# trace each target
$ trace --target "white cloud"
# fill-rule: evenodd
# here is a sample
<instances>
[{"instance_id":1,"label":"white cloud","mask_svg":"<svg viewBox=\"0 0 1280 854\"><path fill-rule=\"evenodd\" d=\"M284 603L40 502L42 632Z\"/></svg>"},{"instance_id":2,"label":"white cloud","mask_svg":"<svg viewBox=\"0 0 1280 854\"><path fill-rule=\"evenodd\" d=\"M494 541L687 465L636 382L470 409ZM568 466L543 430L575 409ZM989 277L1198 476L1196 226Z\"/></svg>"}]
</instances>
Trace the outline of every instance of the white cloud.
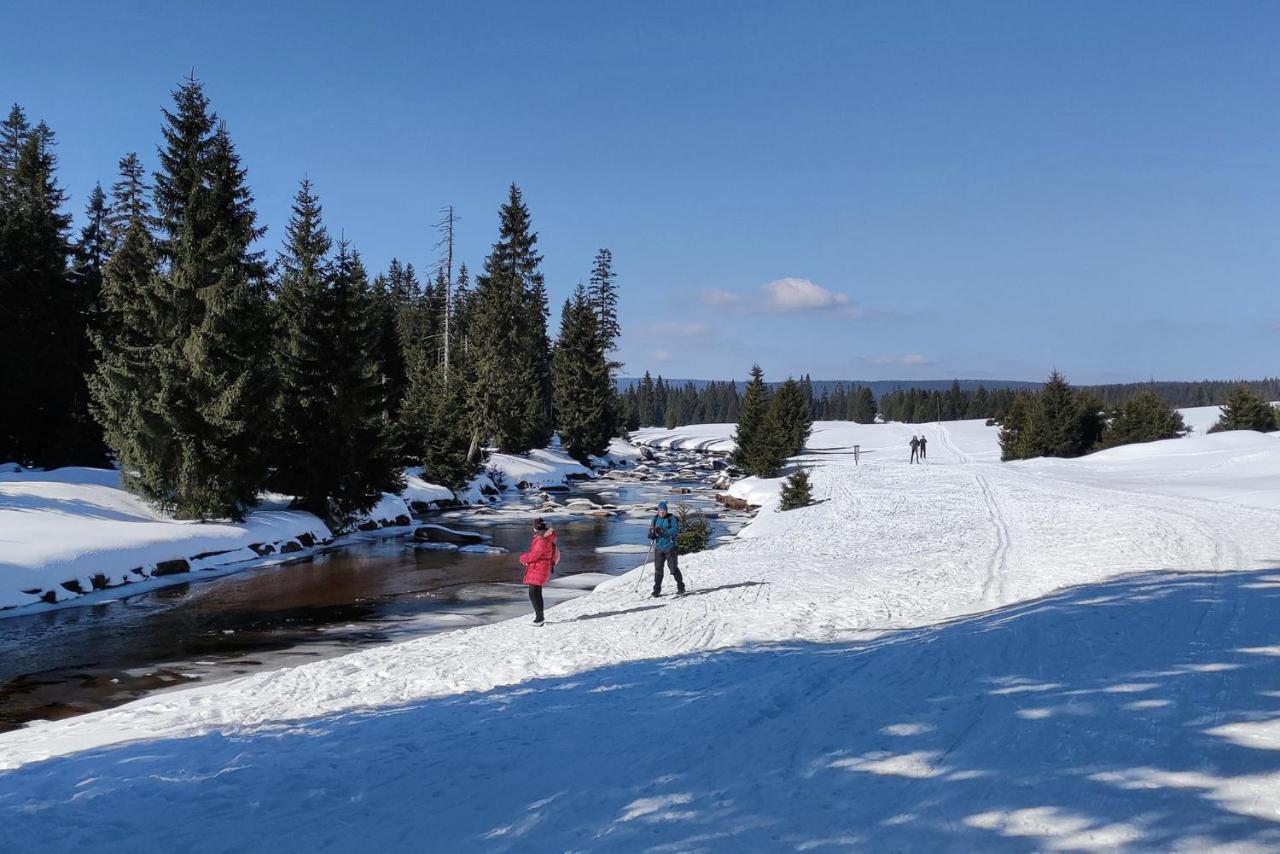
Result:
<instances>
[{"instance_id":1,"label":"white cloud","mask_svg":"<svg viewBox=\"0 0 1280 854\"><path fill-rule=\"evenodd\" d=\"M659 350L654 351L653 356L654 360L660 362L666 362L670 360L671 356L669 352L660 348Z\"/></svg>"},{"instance_id":2,"label":"white cloud","mask_svg":"<svg viewBox=\"0 0 1280 854\"><path fill-rule=\"evenodd\" d=\"M791 277L771 281L763 286L768 306L776 310L793 311L819 310L849 305L848 295L828 290L807 279Z\"/></svg>"},{"instance_id":3,"label":"white cloud","mask_svg":"<svg viewBox=\"0 0 1280 854\"><path fill-rule=\"evenodd\" d=\"M722 307L739 305L743 302L743 298L739 295L729 291L719 288L704 288L701 293L701 298L703 303L709 306L717 306Z\"/></svg>"},{"instance_id":4,"label":"white cloud","mask_svg":"<svg viewBox=\"0 0 1280 854\"><path fill-rule=\"evenodd\" d=\"M785 277L765 283L756 292L740 293L716 287L702 289L701 300L707 306L738 313L815 312L828 311L853 319L868 319L873 315L861 308L846 294L827 289L805 278Z\"/></svg>"},{"instance_id":5,"label":"white cloud","mask_svg":"<svg viewBox=\"0 0 1280 854\"><path fill-rule=\"evenodd\" d=\"M934 365L933 361L920 354L903 354L905 355L871 357L863 360L872 365L883 366L924 367Z\"/></svg>"}]
</instances>

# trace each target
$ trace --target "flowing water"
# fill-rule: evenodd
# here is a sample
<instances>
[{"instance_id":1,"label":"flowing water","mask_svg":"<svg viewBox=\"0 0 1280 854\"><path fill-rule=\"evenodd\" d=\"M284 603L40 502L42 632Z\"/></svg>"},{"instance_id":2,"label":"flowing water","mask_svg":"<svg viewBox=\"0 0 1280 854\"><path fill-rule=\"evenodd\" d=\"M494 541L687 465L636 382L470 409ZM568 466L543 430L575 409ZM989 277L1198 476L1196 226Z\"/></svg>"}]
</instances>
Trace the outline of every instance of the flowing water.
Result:
<instances>
[{"instance_id":1,"label":"flowing water","mask_svg":"<svg viewBox=\"0 0 1280 854\"><path fill-rule=\"evenodd\" d=\"M529 516L514 512L533 503L518 500L520 507L490 515L449 514L428 520L490 535L489 544L509 550L498 556L423 549L406 536L359 535L340 546L294 562L248 570L211 581L187 583L93 605L0 619L0 731L33 720L66 717L123 703L143 695L194 682L205 683L341 654L362 647L497 621L530 612L517 555L530 545ZM557 572L566 584L547 588L548 606L589 589L605 574L619 574L643 562L648 516L622 515L605 518L583 516L553 518L563 556ZM669 480L647 483L596 481L580 485L574 493L601 503L650 506L661 497L714 509L710 493L672 494L682 483ZM744 518L731 514L712 519L712 538L736 529ZM597 547L634 547L630 552L599 553Z\"/></svg>"}]
</instances>

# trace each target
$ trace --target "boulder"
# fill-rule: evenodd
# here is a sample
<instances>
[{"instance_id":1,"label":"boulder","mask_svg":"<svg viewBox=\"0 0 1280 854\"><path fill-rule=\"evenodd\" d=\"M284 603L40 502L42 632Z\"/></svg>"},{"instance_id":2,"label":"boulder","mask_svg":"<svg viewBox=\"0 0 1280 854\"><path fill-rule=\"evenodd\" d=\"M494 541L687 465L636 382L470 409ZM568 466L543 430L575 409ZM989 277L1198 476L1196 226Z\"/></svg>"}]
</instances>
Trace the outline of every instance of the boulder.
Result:
<instances>
[{"instance_id":1,"label":"boulder","mask_svg":"<svg viewBox=\"0 0 1280 854\"><path fill-rule=\"evenodd\" d=\"M176 559L174 560L162 561L157 563L152 575L156 577L189 572L190 568L188 561L184 559Z\"/></svg>"}]
</instances>

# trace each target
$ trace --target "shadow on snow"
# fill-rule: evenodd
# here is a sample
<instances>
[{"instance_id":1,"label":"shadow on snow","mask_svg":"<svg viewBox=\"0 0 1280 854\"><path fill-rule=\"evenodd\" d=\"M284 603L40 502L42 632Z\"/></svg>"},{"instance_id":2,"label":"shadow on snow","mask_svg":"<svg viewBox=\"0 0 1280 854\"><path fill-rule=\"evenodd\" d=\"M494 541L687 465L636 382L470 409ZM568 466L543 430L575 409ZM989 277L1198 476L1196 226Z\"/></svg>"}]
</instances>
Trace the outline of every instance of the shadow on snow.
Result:
<instances>
[{"instance_id":1,"label":"shadow on snow","mask_svg":"<svg viewBox=\"0 0 1280 854\"><path fill-rule=\"evenodd\" d=\"M1104 850L1280 846L1280 742L1239 737L1239 728L1280 719L1280 570L1222 574L1155 572L1073 589L995 612L852 644L780 644L636 662L506 688L235 733L137 743L49 760L0 775L0 848L38 844L46 851L111 846L118 850L712 850ZM538 634L538 644L573 644L572 629Z\"/></svg>"}]
</instances>

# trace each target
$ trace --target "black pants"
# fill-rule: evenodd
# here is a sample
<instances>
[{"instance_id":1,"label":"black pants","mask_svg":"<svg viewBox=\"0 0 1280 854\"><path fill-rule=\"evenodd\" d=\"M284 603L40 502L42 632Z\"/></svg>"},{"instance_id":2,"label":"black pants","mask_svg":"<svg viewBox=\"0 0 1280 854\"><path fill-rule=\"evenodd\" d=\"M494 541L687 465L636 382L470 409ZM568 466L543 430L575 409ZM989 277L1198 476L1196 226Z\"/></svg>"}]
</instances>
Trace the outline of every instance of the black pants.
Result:
<instances>
[{"instance_id":1,"label":"black pants","mask_svg":"<svg viewBox=\"0 0 1280 854\"><path fill-rule=\"evenodd\" d=\"M529 595L530 600L534 608L536 620L541 621L544 619L544 607L542 586L536 585L528 585Z\"/></svg>"},{"instance_id":2,"label":"black pants","mask_svg":"<svg viewBox=\"0 0 1280 854\"><path fill-rule=\"evenodd\" d=\"M669 549L655 549L655 569L654 592L660 594L664 575L664 565L669 561L671 575L677 585L677 592L684 592L684 583L678 567L678 550L675 546Z\"/></svg>"}]
</instances>

